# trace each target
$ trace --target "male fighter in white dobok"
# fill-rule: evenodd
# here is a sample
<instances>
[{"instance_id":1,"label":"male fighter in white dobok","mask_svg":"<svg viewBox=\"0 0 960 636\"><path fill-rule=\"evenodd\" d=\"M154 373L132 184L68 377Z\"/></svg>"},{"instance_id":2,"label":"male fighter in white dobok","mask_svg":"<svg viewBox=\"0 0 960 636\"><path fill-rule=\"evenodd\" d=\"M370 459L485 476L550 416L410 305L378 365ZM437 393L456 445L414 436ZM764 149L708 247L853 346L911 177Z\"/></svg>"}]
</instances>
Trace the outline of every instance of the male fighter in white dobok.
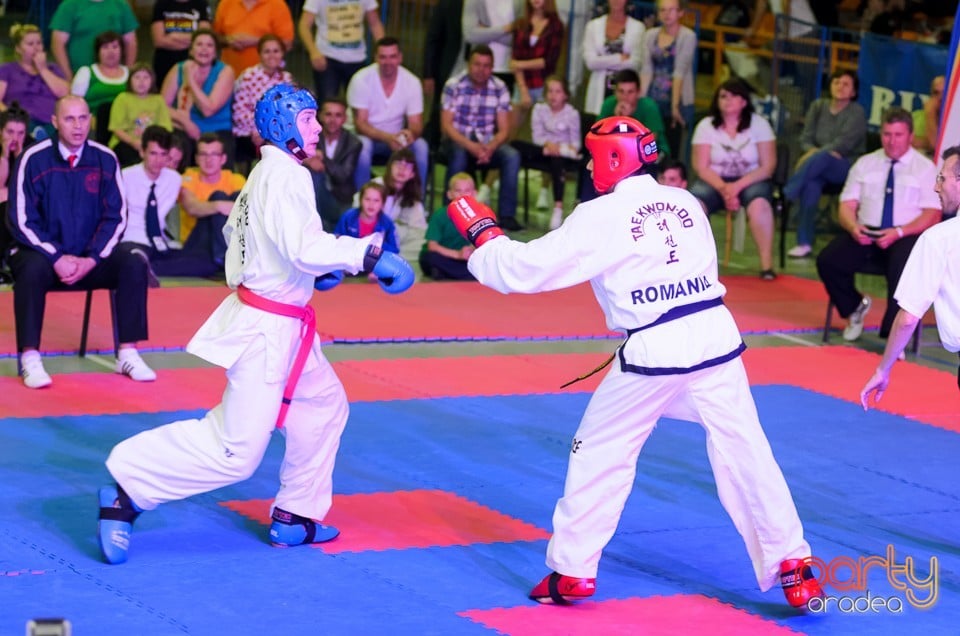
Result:
<instances>
[{"instance_id":1,"label":"male fighter in white dobok","mask_svg":"<svg viewBox=\"0 0 960 636\"><path fill-rule=\"evenodd\" d=\"M651 132L632 117L608 117L597 122L586 136L594 184L601 197L578 205L560 228L526 244L505 238L490 209L469 198L456 199L447 209L456 226L477 246L467 265L479 282L501 292L533 293L569 287L589 280L610 328L627 334L609 371L590 401L573 440L563 497L557 503L553 518L554 533L548 545L546 563L552 570L529 595L539 602L567 603L593 595L601 552L612 536L634 482L638 453L661 416L698 422L706 429L708 453L722 503L745 542L760 588L765 591L779 580L791 605L798 607L823 594L807 561L811 554L790 493L762 429L740 355L745 348L733 318L722 302L725 289L718 279L716 248L710 225L695 198L683 189L659 185L645 170L658 156Z\"/></svg>"},{"instance_id":2,"label":"male fighter in white dobok","mask_svg":"<svg viewBox=\"0 0 960 636\"><path fill-rule=\"evenodd\" d=\"M300 163L315 154L321 129L316 117L317 102L308 91L281 84L268 90L256 105L255 120L258 132L266 141L261 158L235 203L224 230L228 245L225 267L227 283L233 290L203 325L187 346L188 352L227 369L227 384L222 401L202 418L171 423L139 434L116 445L106 463L117 484L100 488L99 542L107 563L126 562L133 521L141 511L154 509L158 504L213 490L248 478L259 465L275 427L286 435L286 451L280 470L281 485L273 505L270 541L279 547L327 541L337 537L337 529L319 523L331 507L334 460L349 411L344 389L321 350L310 302L314 289L327 289L340 281L339 270L374 272L387 293L401 293L414 282L413 269L397 255L380 251L375 234L361 239L334 236L323 231L310 174Z\"/></svg>"}]
</instances>

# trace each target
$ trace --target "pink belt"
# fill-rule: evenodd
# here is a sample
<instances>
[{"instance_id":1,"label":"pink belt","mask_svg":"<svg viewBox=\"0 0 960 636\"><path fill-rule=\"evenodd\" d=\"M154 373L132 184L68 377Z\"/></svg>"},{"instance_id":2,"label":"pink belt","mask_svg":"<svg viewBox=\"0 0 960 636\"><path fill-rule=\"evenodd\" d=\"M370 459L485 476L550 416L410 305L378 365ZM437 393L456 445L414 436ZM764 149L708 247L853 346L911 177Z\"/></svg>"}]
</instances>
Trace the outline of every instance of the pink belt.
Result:
<instances>
[{"instance_id":1,"label":"pink belt","mask_svg":"<svg viewBox=\"0 0 960 636\"><path fill-rule=\"evenodd\" d=\"M276 428L282 428L295 388L300 377L316 333L316 320L313 308L308 305L303 307L276 302L258 295L241 285L237 289L238 297L242 303L269 313L296 318L301 321L300 344L284 389L282 402L276 424Z\"/></svg>"}]
</instances>

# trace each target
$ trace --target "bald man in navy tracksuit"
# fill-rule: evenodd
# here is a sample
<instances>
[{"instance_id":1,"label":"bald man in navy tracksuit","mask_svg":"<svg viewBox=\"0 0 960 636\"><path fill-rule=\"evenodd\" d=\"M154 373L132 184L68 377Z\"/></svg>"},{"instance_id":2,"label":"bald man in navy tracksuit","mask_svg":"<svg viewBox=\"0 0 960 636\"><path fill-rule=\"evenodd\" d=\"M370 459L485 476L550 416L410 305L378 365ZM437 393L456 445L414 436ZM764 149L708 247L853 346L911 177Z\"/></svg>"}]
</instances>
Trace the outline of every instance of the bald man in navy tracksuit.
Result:
<instances>
[{"instance_id":1,"label":"bald man in navy tracksuit","mask_svg":"<svg viewBox=\"0 0 960 636\"><path fill-rule=\"evenodd\" d=\"M88 290L108 287L117 290L117 325L120 347L116 370L138 381L151 381L157 376L140 358L135 347L136 342L147 338L147 262L127 248L117 248L126 224L126 209L117 158L106 146L87 140L90 127L89 107L81 97L67 96L58 101L53 121L57 131L55 135L28 148L18 163L9 198L8 213L16 244L11 253L10 264L14 279L14 305L17 347L21 357L24 384L30 388L42 388L52 383L41 362L39 351L46 295L52 288Z\"/></svg>"}]
</instances>

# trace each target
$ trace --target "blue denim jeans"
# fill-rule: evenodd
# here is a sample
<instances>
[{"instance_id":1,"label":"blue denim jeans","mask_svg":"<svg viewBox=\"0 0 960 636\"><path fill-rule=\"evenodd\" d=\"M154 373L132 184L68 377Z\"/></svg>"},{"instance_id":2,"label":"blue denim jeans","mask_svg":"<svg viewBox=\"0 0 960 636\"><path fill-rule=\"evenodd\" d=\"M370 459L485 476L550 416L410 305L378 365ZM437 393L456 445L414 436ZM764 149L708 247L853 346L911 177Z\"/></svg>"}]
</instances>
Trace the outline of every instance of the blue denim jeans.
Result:
<instances>
[{"instance_id":1,"label":"blue denim jeans","mask_svg":"<svg viewBox=\"0 0 960 636\"><path fill-rule=\"evenodd\" d=\"M489 166L500 170L500 181L499 194L496 212L500 218L516 217L518 182L520 163L520 153L508 143L504 143L497 148L492 157ZM476 165L475 159L467 150L445 139L444 146L448 162L445 183L449 183L449 178L458 172L471 171L477 167L485 167Z\"/></svg>"},{"instance_id":2,"label":"blue denim jeans","mask_svg":"<svg viewBox=\"0 0 960 636\"><path fill-rule=\"evenodd\" d=\"M797 200L799 203L796 216L797 222L797 245L814 245L816 218L819 211L819 199L827 186L839 186L844 183L851 165L849 159L836 157L827 151L819 151L806 160L788 181L784 189L785 196L790 200Z\"/></svg>"},{"instance_id":3,"label":"blue denim jeans","mask_svg":"<svg viewBox=\"0 0 960 636\"><path fill-rule=\"evenodd\" d=\"M371 177L371 170L374 160L381 160L385 163L392 153L390 147L387 143L371 139L367 137L358 135L362 148L358 158L355 174L355 184L358 191ZM429 159L429 147L426 141L422 137L415 140L410 146L415 156L416 166L421 183L421 192L425 193Z\"/></svg>"}]
</instances>

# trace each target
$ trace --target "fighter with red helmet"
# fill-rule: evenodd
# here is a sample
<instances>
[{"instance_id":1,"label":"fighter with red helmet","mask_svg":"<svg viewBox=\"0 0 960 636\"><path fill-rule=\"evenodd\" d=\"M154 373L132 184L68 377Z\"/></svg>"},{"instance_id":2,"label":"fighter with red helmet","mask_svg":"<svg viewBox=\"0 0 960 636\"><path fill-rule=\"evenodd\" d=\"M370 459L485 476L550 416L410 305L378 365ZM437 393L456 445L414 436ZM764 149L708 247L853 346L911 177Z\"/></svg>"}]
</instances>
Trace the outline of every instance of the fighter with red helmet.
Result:
<instances>
[{"instance_id":1,"label":"fighter with red helmet","mask_svg":"<svg viewBox=\"0 0 960 636\"><path fill-rule=\"evenodd\" d=\"M610 329L625 334L611 367L591 399L572 442L563 497L556 504L546 563L553 570L529 593L533 600L563 604L593 595L602 550L613 535L634 480L638 454L661 416L697 422L707 431L707 447L721 502L744 540L760 588L765 591L779 581L791 605L798 607L823 594L807 562L810 552L792 497L760 424L741 357L745 347L733 318L723 303L724 287L719 280L715 242L708 220L696 199L685 190L658 184L646 169L657 160L657 144L649 130L633 118L612 117L599 120L585 136L594 183L601 197L579 204L559 228L529 243L515 242L502 234L490 209L468 198L454 200L447 209L456 226L477 246L467 265L478 281L503 293L533 293L569 287L589 280Z\"/></svg>"}]
</instances>

